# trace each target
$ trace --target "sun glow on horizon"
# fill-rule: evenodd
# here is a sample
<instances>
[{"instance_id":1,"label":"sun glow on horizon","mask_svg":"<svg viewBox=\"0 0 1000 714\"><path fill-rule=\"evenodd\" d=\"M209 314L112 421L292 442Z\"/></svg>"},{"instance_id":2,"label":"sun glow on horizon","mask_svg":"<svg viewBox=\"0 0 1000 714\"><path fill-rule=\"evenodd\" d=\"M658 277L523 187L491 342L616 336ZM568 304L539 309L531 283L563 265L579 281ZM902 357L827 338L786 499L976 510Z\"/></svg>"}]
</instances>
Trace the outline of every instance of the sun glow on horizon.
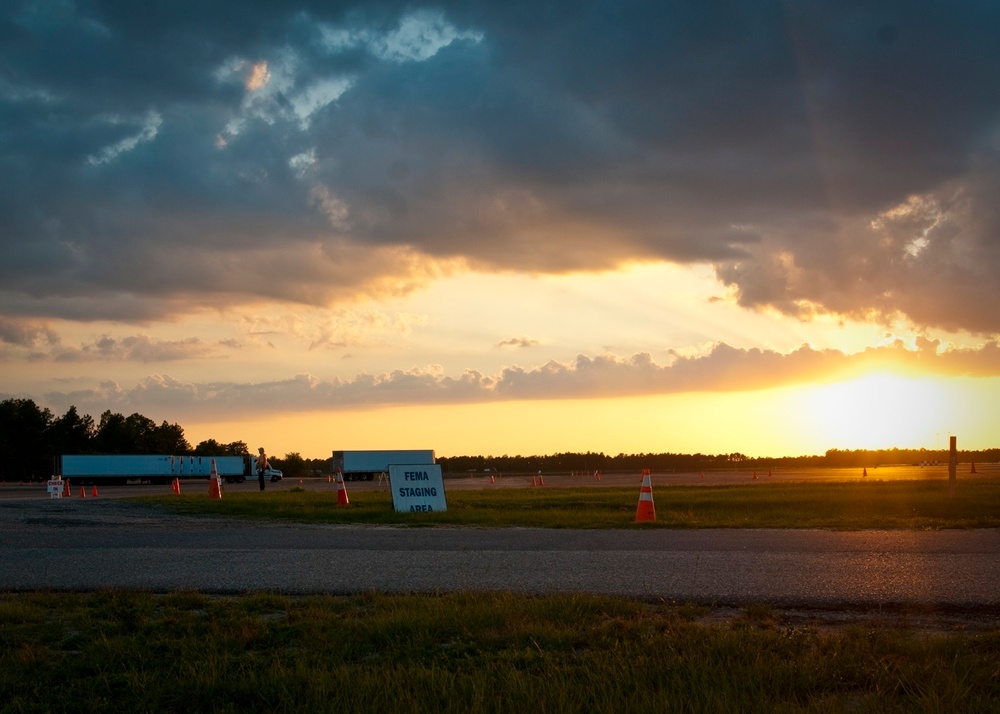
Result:
<instances>
[{"instance_id":1,"label":"sun glow on horizon","mask_svg":"<svg viewBox=\"0 0 1000 714\"><path fill-rule=\"evenodd\" d=\"M293 450L308 458L325 457L333 449L398 448L434 448L439 456L509 454L548 454L561 452L650 453L670 452L711 454L739 452L752 456L790 456L820 454L829 449L945 448L950 434L959 435L959 449L987 448L995 444L989 406L1000 398L1000 379L907 378L881 372L845 382L740 392L694 392L622 398L354 408L297 414L253 416L239 422L194 425L189 434L194 443L209 436L223 442L246 439L249 446L262 445L279 455Z\"/></svg>"},{"instance_id":2,"label":"sun glow on horizon","mask_svg":"<svg viewBox=\"0 0 1000 714\"><path fill-rule=\"evenodd\" d=\"M907 377L884 372L877 372L848 381L817 386L809 392L810 409L815 418L815 426L823 432L830 443L852 449L915 448L938 448L942 436L946 436L954 425L955 416L952 395L941 380L929 377Z\"/></svg>"}]
</instances>

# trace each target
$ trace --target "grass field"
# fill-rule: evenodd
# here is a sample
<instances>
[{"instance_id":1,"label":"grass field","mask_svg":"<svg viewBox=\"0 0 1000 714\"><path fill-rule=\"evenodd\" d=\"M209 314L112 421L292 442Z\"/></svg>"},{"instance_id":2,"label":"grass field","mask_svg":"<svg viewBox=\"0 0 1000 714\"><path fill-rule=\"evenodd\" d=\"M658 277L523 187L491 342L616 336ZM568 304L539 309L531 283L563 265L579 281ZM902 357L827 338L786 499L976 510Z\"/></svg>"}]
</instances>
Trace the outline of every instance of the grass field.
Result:
<instances>
[{"instance_id":1,"label":"grass field","mask_svg":"<svg viewBox=\"0 0 1000 714\"><path fill-rule=\"evenodd\" d=\"M1000 710L1000 606L965 612L919 607L876 611L783 611L763 603L734 609L583 595L527 597L509 593L292 597L266 593L219 597L193 592L102 591L90 593L0 593L0 712L358 712L991 712ZM964 481L954 500L940 480L815 481L732 485L671 485L655 488L656 524L633 524L638 487L449 490L446 514L396 514L385 490L356 490L347 507L337 507L335 492L296 487L283 491L228 493L219 501L200 494L144 497L153 507L190 514L319 523L554 527L559 528L757 528L903 529L1000 527L1000 477Z\"/></svg>"},{"instance_id":2,"label":"grass field","mask_svg":"<svg viewBox=\"0 0 1000 714\"><path fill-rule=\"evenodd\" d=\"M518 597L508 594L423 596L289 597L267 594L215 598L191 592L161 594L111 591L86 594L0 594L0 712L333 712L356 711L399 712L977 712L1000 711L1000 631L995 627L962 632L914 630L906 625L906 613L892 626L874 625L862 619L838 628L808 621L791 624L765 606L747 607L724 623L706 622L707 608L589 596Z\"/></svg>"},{"instance_id":3,"label":"grass field","mask_svg":"<svg viewBox=\"0 0 1000 714\"><path fill-rule=\"evenodd\" d=\"M936 481L781 482L765 484L709 486L667 486L654 489L656 523L633 524L639 487L577 488L525 488L501 490L455 490L448 493L448 510L443 513L415 514L394 512L389 491L363 491L352 493L350 505L338 508L335 493L294 489L290 491L227 493L222 500L209 500L204 494L146 497L141 500L179 513L283 520L309 523L434 525L496 527L607 528L783 528L868 529L924 529L1000 527L1000 477L964 481L955 498L949 498L947 483Z\"/></svg>"}]
</instances>

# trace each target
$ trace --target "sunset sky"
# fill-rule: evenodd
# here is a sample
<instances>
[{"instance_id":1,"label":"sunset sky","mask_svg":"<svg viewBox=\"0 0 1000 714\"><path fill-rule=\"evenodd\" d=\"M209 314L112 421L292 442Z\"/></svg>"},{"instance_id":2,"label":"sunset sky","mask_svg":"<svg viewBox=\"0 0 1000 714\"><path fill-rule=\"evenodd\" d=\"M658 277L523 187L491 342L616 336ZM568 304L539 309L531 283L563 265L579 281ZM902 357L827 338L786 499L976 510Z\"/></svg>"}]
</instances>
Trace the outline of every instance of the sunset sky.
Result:
<instances>
[{"instance_id":1,"label":"sunset sky","mask_svg":"<svg viewBox=\"0 0 1000 714\"><path fill-rule=\"evenodd\" d=\"M316 459L340 448L434 448L438 454L546 454L566 451L811 454L833 448L946 447L951 434L965 450L1000 446L1000 9L995 2L553 2L510 2L9 0L0 5L0 398L30 398L59 416L72 405L97 419L105 409L180 424L192 445L207 437Z\"/></svg>"}]
</instances>

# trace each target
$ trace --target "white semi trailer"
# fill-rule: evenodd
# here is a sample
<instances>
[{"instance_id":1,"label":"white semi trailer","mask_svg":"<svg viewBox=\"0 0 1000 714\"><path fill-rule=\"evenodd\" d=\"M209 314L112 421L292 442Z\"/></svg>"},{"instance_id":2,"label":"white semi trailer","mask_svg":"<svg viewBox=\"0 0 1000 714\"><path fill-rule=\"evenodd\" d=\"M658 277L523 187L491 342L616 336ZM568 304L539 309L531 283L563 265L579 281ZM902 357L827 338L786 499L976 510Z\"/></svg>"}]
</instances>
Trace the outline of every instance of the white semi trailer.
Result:
<instances>
[{"instance_id":1,"label":"white semi trailer","mask_svg":"<svg viewBox=\"0 0 1000 714\"><path fill-rule=\"evenodd\" d=\"M229 482L241 482L250 477L256 478L255 457L229 456L114 455L64 455L56 458L55 473L66 479L86 485L97 484L122 484L132 481L156 483L168 483L175 479L207 479L211 472L211 464L214 459L219 477ZM281 471L270 469L267 474L272 481L282 478Z\"/></svg>"},{"instance_id":2,"label":"white semi trailer","mask_svg":"<svg viewBox=\"0 0 1000 714\"><path fill-rule=\"evenodd\" d=\"M358 450L356 451L333 451L332 465L334 472L341 472L345 481L373 480L378 474L388 474L389 465L424 465L436 463L434 450Z\"/></svg>"}]
</instances>

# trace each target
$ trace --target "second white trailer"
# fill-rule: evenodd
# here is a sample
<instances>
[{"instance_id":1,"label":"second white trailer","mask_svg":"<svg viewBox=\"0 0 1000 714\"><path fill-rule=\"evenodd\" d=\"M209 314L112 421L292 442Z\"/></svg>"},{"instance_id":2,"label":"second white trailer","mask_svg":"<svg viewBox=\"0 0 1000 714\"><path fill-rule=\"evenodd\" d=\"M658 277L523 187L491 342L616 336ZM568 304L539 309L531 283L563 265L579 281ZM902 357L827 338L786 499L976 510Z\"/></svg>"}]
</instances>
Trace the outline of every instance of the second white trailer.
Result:
<instances>
[{"instance_id":1,"label":"second white trailer","mask_svg":"<svg viewBox=\"0 0 1000 714\"><path fill-rule=\"evenodd\" d=\"M373 480L378 474L388 474L390 465L427 465L436 463L434 450L374 450L334 451L332 461L333 471L342 473L345 481Z\"/></svg>"}]
</instances>

